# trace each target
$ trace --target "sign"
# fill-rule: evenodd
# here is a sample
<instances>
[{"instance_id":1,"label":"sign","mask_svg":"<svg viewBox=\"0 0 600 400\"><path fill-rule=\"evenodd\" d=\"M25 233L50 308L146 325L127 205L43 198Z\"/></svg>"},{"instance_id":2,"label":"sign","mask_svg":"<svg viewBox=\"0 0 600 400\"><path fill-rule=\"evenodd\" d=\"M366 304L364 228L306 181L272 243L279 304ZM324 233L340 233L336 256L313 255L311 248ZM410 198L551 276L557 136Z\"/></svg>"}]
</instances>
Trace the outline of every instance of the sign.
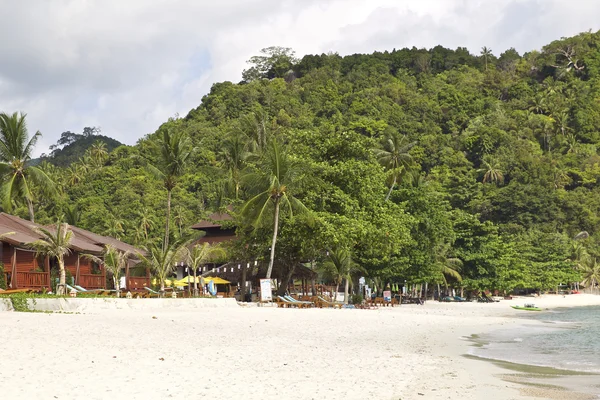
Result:
<instances>
[{"instance_id":1,"label":"sign","mask_svg":"<svg viewBox=\"0 0 600 400\"><path fill-rule=\"evenodd\" d=\"M271 283L270 279L260 279L260 287L261 291L260 298L261 302L266 301L272 301L272 294Z\"/></svg>"},{"instance_id":2,"label":"sign","mask_svg":"<svg viewBox=\"0 0 600 400\"><path fill-rule=\"evenodd\" d=\"M391 291L387 290L389 291L384 291L383 294L384 300L389 302L390 300L391 302Z\"/></svg>"}]
</instances>

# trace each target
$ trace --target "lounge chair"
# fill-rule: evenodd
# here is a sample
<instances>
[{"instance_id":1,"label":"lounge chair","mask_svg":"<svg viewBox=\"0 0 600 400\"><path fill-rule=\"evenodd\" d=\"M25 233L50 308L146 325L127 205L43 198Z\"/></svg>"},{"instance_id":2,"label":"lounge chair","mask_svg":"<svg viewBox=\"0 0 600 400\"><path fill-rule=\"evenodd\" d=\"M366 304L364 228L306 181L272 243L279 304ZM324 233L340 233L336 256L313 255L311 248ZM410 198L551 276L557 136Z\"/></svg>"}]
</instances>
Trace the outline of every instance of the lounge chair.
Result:
<instances>
[{"instance_id":1,"label":"lounge chair","mask_svg":"<svg viewBox=\"0 0 600 400\"><path fill-rule=\"evenodd\" d=\"M313 304L311 303L300 302L294 299L290 300L292 298L288 296L277 296L278 300L282 302L287 305L288 308L294 306L292 307L304 308L309 307Z\"/></svg>"},{"instance_id":2,"label":"lounge chair","mask_svg":"<svg viewBox=\"0 0 600 400\"><path fill-rule=\"evenodd\" d=\"M302 304L306 307L311 307L315 305L312 301L301 301L294 298L288 295L284 295L283 297L287 300L295 304Z\"/></svg>"},{"instance_id":3,"label":"lounge chair","mask_svg":"<svg viewBox=\"0 0 600 400\"><path fill-rule=\"evenodd\" d=\"M337 308L341 309L343 305L343 303L329 301L324 298L320 296L317 296L319 303L328 307Z\"/></svg>"}]
</instances>

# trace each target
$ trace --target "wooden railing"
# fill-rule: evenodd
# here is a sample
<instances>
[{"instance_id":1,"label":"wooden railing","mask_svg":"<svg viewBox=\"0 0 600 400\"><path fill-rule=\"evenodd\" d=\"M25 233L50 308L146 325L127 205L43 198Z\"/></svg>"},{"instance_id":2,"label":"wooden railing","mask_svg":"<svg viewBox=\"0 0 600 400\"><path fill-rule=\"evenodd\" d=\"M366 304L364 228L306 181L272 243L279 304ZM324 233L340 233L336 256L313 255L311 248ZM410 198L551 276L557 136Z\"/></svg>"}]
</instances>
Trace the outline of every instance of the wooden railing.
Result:
<instances>
[{"instance_id":1,"label":"wooden railing","mask_svg":"<svg viewBox=\"0 0 600 400\"><path fill-rule=\"evenodd\" d=\"M16 272L16 282L18 288L37 288L48 287L49 277L47 272Z\"/></svg>"},{"instance_id":2,"label":"wooden railing","mask_svg":"<svg viewBox=\"0 0 600 400\"><path fill-rule=\"evenodd\" d=\"M105 289L106 283L105 285L106 279L104 275L96 274L80 274L79 279L79 286L80 286L86 289Z\"/></svg>"},{"instance_id":3,"label":"wooden railing","mask_svg":"<svg viewBox=\"0 0 600 400\"><path fill-rule=\"evenodd\" d=\"M146 287L150 287L150 278L146 277L132 277L130 276L127 280L127 289L130 290L143 290L145 286Z\"/></svg>"}]
</instances>

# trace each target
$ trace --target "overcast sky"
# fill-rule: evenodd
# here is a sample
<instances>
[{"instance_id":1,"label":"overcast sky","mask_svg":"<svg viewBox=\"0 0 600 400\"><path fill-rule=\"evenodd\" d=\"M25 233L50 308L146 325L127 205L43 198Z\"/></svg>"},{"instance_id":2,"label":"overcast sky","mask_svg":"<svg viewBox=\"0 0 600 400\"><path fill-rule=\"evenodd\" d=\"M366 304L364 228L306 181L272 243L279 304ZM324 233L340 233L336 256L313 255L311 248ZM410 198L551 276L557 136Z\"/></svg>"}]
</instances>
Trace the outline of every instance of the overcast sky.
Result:
<instances>
[{"instance_id":1,"label":"overcast sky","mask_svg":"<svg viewBox=\"0 0 600 400\"><path fill-rule=\"evenodd\" d=\"M298 56L331 51L346 54L415 46L429 48L438 44L452 48L464 45L476 54L482 46L490 46L496 55L513 46L521 53L539 48L553 40L591 29L600 30L600 0L262 0L32 0L26 1L0 0L0 55L0 110L10 112L19 110L27 112L30 131L40 130L43 135L36 153L44 152L66 130L80 133L85 126L100 126L103 133L128 144L157 129L160 124L177 113L183 116L198 105L213 83L226 80L239 81L247 59L263 48L274 45L292 47Z\"/></svg>"}]
</instances>

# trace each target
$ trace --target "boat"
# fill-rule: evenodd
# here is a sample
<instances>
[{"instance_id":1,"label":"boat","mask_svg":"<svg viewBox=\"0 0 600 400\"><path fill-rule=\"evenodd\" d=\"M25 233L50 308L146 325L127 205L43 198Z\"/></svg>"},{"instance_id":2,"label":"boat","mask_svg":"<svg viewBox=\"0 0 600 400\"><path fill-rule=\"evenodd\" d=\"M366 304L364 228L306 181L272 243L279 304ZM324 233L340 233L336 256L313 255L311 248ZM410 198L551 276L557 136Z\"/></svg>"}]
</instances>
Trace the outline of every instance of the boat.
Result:
<instances>
[{"instance_id":1,"label":"boat","mask_svg":"<svg viewBox=\"0 0 600 400\"><path fill-rule=\"evenodd\" d=\"M526 304L523 306L515 305L511 306L512 308L517 310L534 311L542 311L542 309L538 307L537 307L533 304Z\"/></svg>"}]
</instances>

